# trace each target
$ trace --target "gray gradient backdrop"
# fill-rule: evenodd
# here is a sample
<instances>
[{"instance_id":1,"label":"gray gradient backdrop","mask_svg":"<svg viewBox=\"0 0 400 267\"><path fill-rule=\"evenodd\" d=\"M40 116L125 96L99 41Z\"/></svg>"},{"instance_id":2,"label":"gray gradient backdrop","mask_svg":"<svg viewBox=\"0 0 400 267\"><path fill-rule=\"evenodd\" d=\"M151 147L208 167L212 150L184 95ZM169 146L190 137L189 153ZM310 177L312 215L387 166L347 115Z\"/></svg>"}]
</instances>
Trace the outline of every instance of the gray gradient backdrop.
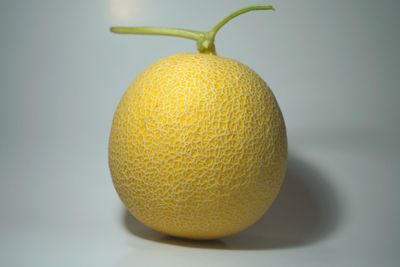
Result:
<instances>
[{"instance_id":1,"label":"gray gradient backdrop","mask_svg":"<svg viewBox=\"0 0 400 267\"><path fill-rule=\"evenodd\" d=\"M0 266L369 266L399 266L400 260L399 134L400 66L400 1L255 1L223 0L219 1L157 0L36 1L1 0L0 8ZM216 45L220 54L238 59L256 70L271 86L280 104L287 123L290 151L288 173L280 195L268 214L253 227L236 236L211 242L187 242L157 234L143 227L126 213L113 188L107 165L107 149L108 135L114 110L125 89L139 71L161 57L181 51L195 51L193 41L163 37L118 36L107 32L110 25L158 25L199 29L207 29L229 12L246 5L271 2L276 8L276 12L260 11L244 15L224 27L219 34Z\"/></svg>"}]
</instances>

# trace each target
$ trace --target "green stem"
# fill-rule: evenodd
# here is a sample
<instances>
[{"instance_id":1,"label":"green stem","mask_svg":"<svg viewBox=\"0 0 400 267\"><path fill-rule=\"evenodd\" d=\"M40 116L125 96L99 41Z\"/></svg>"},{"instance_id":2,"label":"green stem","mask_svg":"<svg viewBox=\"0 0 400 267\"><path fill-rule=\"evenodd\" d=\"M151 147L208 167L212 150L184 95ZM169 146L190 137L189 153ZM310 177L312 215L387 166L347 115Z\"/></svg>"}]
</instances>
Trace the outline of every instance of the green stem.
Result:
<instances>
[{"instance_id":1,"label":"green stem","mask_svg":"<svg viewBox=\"0 0 400 267\"><path fill-rule=\"evenodd\" d=\"M185 29L172 28L158 27L111 27L110 31L114 33L125 34L133 34L156 35L162 35L178 37L194 40L197 42L197 48L200 53L214 54L215 56L216 52L214 42L217 32L228 22L234 18L242 14L246 13L250 11L259 10L275 10L271 5L258 5L256 6L251 6L240 9L235 11L227 16L219 22L208 32L204 32Z\"/></svg>"},{"instance_id":2,"label":"green stem","mask_svg":"<svg viewBox=\"0 0 400 267\"><path fill-rule=\"evenodd\" d=\"M250 11L261 10L276 10L270 5L259 5L257 6L251 6L240 9L235 11L224 18L213 27L209 32L210 35L214 38L215 38L216 33L228 22L234 18L242 14L246 13Z\"/></svg>"},{"instance_id":3,"label":"green stem","mask_svg":"<svg viewBox=\"0 0 400 267\"><path fill-rule=\"evenodd\" d=\"M132 34L155 35L164 35L169 36L180 37L190 39L197 41L201 36L204 33L185 29L170 28L160 27L112 27L111 26L110 31L114 33L127 34Z\"/></svg>"}]
</instances>

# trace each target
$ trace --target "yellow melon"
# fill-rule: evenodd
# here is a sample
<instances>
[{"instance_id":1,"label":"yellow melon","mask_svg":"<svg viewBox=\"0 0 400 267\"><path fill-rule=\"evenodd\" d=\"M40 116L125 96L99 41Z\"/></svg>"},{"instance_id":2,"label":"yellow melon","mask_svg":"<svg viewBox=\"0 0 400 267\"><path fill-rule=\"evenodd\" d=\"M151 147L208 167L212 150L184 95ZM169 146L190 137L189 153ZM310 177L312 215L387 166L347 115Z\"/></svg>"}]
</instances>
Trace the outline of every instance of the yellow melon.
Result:
<instances>
[{"instance_id":1,"label":"yellow melon","mask_svg":"<svg viewBox=\"0 0 400 267\"><path fill-rule=\"evenodd\" d=\"M274 199L281 185L286 163L287 148L284 122L278 105L271 91L266 84L256 73L246 66L234 60L217 56L197 53L181 53L160 60L141 73L128 89L115 112L109 144L109 161L114 184L122 200L129 210L138 220L152 228L171 235L198 239L215 238L235 233L254 223L266 210Z\"/></svg>"},{"instance_id":2,"label":"yellow melon","mask_svg":"<svg viewBox=\"0 0 400 267\"><path fill-rule=\"evenodd\" d=\"M208 53L180 53L159 60L143 71L131 84L120 101L114 116L109 143L109 164L114 185L121 199L131 214L144 224L157 231L175 236L194 239L213 239L237 233L257 221L270 206L279 191L285 171L287 156L287 143L285 125L280 109L272 92L263 79L247 66L235 60Z\"/></svg>"}]
</instances>

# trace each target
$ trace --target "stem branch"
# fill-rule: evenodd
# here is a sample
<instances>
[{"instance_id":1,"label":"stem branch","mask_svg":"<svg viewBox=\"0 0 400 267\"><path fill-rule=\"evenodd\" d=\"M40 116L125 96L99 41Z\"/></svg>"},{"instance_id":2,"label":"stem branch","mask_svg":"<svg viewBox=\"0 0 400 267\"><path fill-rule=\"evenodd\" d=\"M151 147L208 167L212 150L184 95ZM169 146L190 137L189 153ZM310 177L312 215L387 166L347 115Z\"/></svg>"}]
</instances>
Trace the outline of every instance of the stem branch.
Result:
<instances>
[{"instance_id":1,"label":"stem branch","mask_svg":"<svg viewBox=\"0 0 400 267\"><path fill-rule=\"evenodd\" d=\"M260 5L256 6L251 6L240 9L235 11L224 18L219 22L209 31L209 36L210 34L212 38L215 38L216 33L228 22L234 18L242 14L246 13L250 11L261 10L276 10L270 5Z\"/></svg>"},{"instance_id":2,"label":"stem branch","mask_svg":"<svg viewBox=\"0 0 400 267\"><path fill-rule=\"evenodd\" d=\"M154 35L164 35L169 36L180 37L197 41L201 36L204 33L200 32L191 30L174 28L156 27L112 27L111 26L110 31L114 33L125 34L131 34Z\"/></svg>"},{"instance_id":3,"label":"stem branch","mask_svg":"<svg viewBox=\"0 0 400 267\"><path fill-rule=\"evenodd\" d=\"M208 32L204 32L185 29L172 28L158 27L111 27L110 31L114 33L125 34L133 34L156 35L162 35L178 37L194 40L197 42L197 48L200 53L216 54L214 42L217 32L228 22L234 18L242 14L246 13L250 11L259 10L275 10L271 5L257 5L243 8L235 11L227 16L219 22Z\"/></svg>"}]
</instances>

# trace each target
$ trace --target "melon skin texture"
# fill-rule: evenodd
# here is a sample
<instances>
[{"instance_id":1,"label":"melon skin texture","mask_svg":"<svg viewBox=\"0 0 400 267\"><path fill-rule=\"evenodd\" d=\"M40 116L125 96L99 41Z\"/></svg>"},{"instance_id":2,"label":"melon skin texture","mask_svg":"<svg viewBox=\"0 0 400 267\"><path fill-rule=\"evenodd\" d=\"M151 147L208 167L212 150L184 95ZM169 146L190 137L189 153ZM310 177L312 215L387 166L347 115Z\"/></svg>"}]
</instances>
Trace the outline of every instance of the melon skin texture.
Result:
<instances>
[{"instance_id":1,"label":"melon skin texture","mask_svg":"<svg viewBox=\"0 0 400 267\"><path fill-rule=\"evenodd\" d=\"M123 96L114 115L109 142L109 164L114 186L125 206L134 217L145 225L157 231L174 236L192 239L213 239L235 234L256 222L270 206L276 197L282 184L287 162L287 142L285 124L278 104L268 85L250 68L235 60L214 55L197 53L180 53L159 60L142 72L131 84Z\"/></svg>"}]
</instances>

